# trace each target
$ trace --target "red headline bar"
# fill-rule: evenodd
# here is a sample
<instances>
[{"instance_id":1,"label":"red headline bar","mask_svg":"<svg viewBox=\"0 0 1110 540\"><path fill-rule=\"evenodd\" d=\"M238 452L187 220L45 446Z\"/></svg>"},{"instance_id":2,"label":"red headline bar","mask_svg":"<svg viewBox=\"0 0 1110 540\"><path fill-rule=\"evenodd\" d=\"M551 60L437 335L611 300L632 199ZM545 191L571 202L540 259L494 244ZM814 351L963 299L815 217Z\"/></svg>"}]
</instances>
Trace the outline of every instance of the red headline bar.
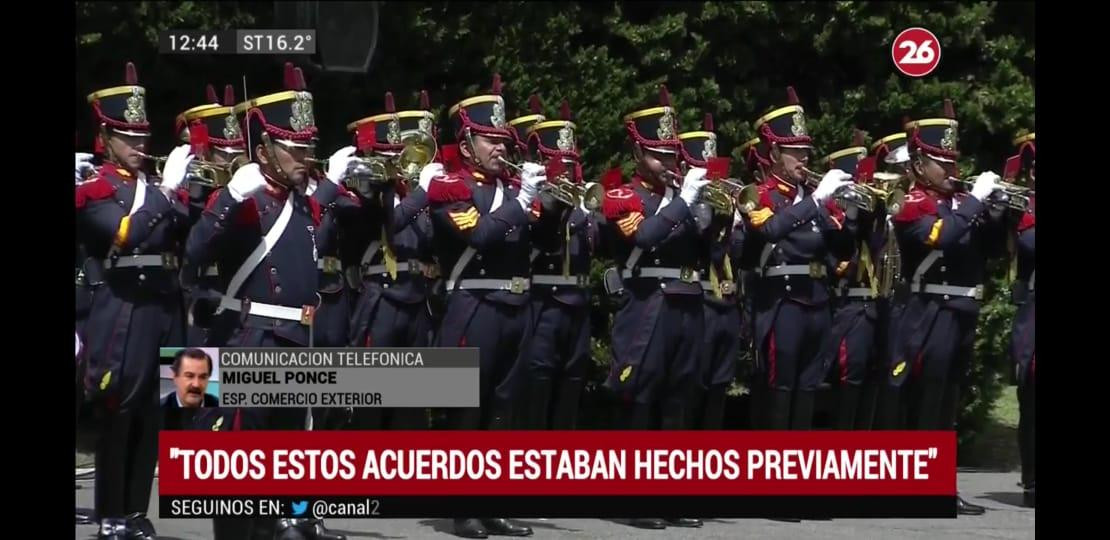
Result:
<instances>
[{"instance_id":1,"label":"red headline bar","mask_svg":"<svg viewBox=\"0 0 1110 540\"><path fill-rule=\"evenodd\" d=\"M161 495L763 495L956 495L956 441L955 432L904 432L618 431L560 431L233 432L163 431L160 435L159 487Z\"/></svg>"}]
</instances>

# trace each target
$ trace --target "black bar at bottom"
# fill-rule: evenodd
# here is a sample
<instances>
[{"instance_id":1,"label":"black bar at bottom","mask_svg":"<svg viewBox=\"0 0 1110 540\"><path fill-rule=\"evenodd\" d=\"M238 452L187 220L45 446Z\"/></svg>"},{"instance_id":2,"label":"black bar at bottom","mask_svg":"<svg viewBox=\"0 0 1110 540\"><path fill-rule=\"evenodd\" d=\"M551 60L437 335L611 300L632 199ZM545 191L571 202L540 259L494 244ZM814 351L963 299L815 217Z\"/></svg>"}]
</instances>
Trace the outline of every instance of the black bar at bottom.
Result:
<instances>
[{"instance_id":1,"label":"black bar at bottom","mask_svg":"<svg viewBox=\"0 0 1110 540\"><path fill-rule=\"evenodd\" d=\"M451 518L455 517L578 518L696 517L701 518L956 518L956 496L760 496L361 496L319 496L299 497L277 496L161 496L159 518L257 517L384 518Z\"/></svg>"}]
</instances>

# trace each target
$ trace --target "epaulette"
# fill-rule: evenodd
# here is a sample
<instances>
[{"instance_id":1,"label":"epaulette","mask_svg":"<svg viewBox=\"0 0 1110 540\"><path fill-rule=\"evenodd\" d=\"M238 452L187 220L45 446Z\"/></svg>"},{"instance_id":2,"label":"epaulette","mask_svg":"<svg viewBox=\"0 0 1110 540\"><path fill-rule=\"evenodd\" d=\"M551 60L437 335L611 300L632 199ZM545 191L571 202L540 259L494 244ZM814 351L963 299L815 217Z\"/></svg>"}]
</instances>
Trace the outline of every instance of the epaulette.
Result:
<instances>
[{"instance_id":1,"label":"epaulette","mask_svg":"<svg viewBox=\"0 0 1110 540\"><path fill-rule=\"evenodd\" d=\"M469 186L464 180L462 176L456 173L449 173L451 174L434 178L430 182L428 190L428 198L430 203L449 203L459 201L466 201L472 199L472 194Z\"/></svg>"},{"instance_id":2,"label":"epaulette","mask_svg":"<svg viewBox=\"0 0 1110 540\"><path fill-rule=\"evenodd\" d=\"M629 213L643 211L643 205L640 198L633 189L627 186L622 186L617 188L606 191L603 199L602 208L603 215L610 220L616 220Z\"/></svg>"},{"instance_id":3,"label":"epaulette","mask_svg":"<svg viewBox=\"0 0 1110 540\"><path fill-rule=\"evenodd\" d=\"M88 201L105 199L110 197L115 193L117 188L110 183L104 176L98 175L97 177L77 184L75 190L75 207L79 209L83 208Z\"/></svg>"},{"instance_id":4,"label":"epaulette","mask_svg":"<svg viewBox=\"0 0 1110 540\"><path fill-rule=\"evenodd\" d=\"M937 210L936 201L930 196L922 190L911 190L905 197L905 201L899 213L895 216L894 220L898 222L906 223L915 221L926 215L937 215Z\"/></svg>"},{"instance_id":5,"label":"epaulette","mask_svg":"<svg viewBox=\"0 0 1110 540\"><path fill-rule=\"evenodd\" d=\"M1029 212L1025 212L1022 217L1018 225L1017 230L1018 232L1022 232L1035 226L1035 215Z\"/></svg>"}]
</instances>

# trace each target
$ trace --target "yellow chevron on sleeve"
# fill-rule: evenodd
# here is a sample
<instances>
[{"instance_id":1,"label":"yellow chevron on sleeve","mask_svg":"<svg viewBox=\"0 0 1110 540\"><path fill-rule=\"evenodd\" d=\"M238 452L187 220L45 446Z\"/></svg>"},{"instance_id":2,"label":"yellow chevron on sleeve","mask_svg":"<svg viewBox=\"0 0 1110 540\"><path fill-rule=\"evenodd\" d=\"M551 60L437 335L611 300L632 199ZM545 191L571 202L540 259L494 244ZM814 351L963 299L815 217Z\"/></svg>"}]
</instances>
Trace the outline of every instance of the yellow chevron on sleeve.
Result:
<instances>
[{"instance_id":1,"label":"yellow chevron on sleeve","mask_svg":"<svg viewBox=\"0 0 1110 540\"><path fill-rule=\"evenodd\" d=\"M467 211L453 212L449 212L450 217L458 229L462 231L468 230L475 227L478 221L479 215L475 207L470 207Z\"/></svg>"},{"instance_id":2,"label":"yellow chevron on sleeve","mask_svg":"<svg viewBox=\"0 0 1110 540\"><path fill-rule=\"evenodd\" d=\"M619 227L621 232L624 236L632 236L636 231L641 222L645 219L641 212L633 212L617 221Z\"/></svg>"},{"instance_id":3,"label":"yellow chevron on sleeve","mask_svg":"<svg viewBox=\"0 0 1110 540\"><path fill-rule=\"evenodd\" d=\"M931 247L935 247L939 241L939 237L941 232L943 221L942 219L937 219L934 223L927 239L925 243Z\"/></svg>"}]
</instances>

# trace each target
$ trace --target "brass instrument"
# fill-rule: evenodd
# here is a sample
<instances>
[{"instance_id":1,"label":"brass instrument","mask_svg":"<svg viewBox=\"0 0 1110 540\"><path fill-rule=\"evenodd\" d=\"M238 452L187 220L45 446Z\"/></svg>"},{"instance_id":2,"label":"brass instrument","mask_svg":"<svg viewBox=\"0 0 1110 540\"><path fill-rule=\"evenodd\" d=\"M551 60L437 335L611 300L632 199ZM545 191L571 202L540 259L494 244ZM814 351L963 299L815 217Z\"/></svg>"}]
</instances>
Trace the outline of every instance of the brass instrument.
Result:
<instances>
[{"instance_id":1,"label":"brass instrument","mask_svg":"<svg viewBox=\"0 0 1110 540\"><path fill-rule=\"evenodd\" d=\"M401 178L412 187L417 181L421 170L435 159L438 149L435 140L424 131L415 131L404 136L402 140L404 147L397 155L387 156L353 157L343 175L344 181L349 187L365 192L372 187L379 187L389 183L395 178ZM322 169L327 165L327 161L308 157L307 162Z\"/></svg>"},{"instance_id":2,"label":"brass instrument","mask_svg":"<svg viewBox=\"0 0 1110 540\"><path fill-rule=\"evenodd\" d=\"M993 192L985 202L990 207L994 209L1008 208L1013 210L1024 211L1028 208L1030 198L1034 193L1032 189L1021 185L1004 182L997 182L999 189ZM953 185L966 191L970 192L974 185L974 181L954 178L950 178Z\"/></svg>"},{"instance_id":3,"label":"brass instrument","mask_svg":"<svg viewBox=\"0 0 1110 540\"><path fill-rule=\"evenodd\" d=\"M598 183L590 182L579 184L566 180L557 180L553 182L549 180L540 186L540 193L547 193L563 204L574 207L581 205L590 211L600 208L604 194L604 188ZM498 160L523 175L523 167L499 156Z\"/></svg>"},{"instance_id":4,"label":"brass instrument","mask_svg":"<svg viewBox=\"0 0 1110 540\"><path fill-rule=\"evenodd\" d=\"M703 188L701 198L718 213L731 215L735 210L746 215L758 206L759 198L758 187L754 184L745 185L733 179L720 179L712 181Z\"/></svg>"},{"instance_id":5,"label":"brass instrument","mask_svg":"<svg viewBox=\"0 0 1110 540\"><path fill-rule=\"evenodd\" d=\"M245 156L237 156L233 161L226 163L218 163L197 159L190 161L186 170L186 180L196 184L215 188L219 188L227 185L238 168L247 163ZM154 156L139 152L140 156L154 164L155 171L158 176L162 176L164 167L168 156Z\"/></svg>"},{"instance_id":6,"label":"brass instrument","mask_svg":"<svg viewBox=\"0 0 1110 540\"><path fill-rule=\"evenodd\" d=\"M853 183L839 189L833 194L833 198L843 207L852 206L867 212L874 212L882 202L891 214L897 214L908 190L908 177L896 174L877 172L872 176L881 186ZM819 184L823 175L803 167L807 184L814 187Z\"/></svg>"},{"instance_id":7,"label":"brass instrument","mask_svg":"<svg viewBox=\"0 0 1110 540\"><path fill-rule=\"evenodd\" d=\"M894 214L888 214L886 226L886 242L881 254L877 271L878 293L882 298L888 298L892 295L895 285L901 278L901 256L893 224L893 220L889 217Z\"/></svg>"}]
</instances>

